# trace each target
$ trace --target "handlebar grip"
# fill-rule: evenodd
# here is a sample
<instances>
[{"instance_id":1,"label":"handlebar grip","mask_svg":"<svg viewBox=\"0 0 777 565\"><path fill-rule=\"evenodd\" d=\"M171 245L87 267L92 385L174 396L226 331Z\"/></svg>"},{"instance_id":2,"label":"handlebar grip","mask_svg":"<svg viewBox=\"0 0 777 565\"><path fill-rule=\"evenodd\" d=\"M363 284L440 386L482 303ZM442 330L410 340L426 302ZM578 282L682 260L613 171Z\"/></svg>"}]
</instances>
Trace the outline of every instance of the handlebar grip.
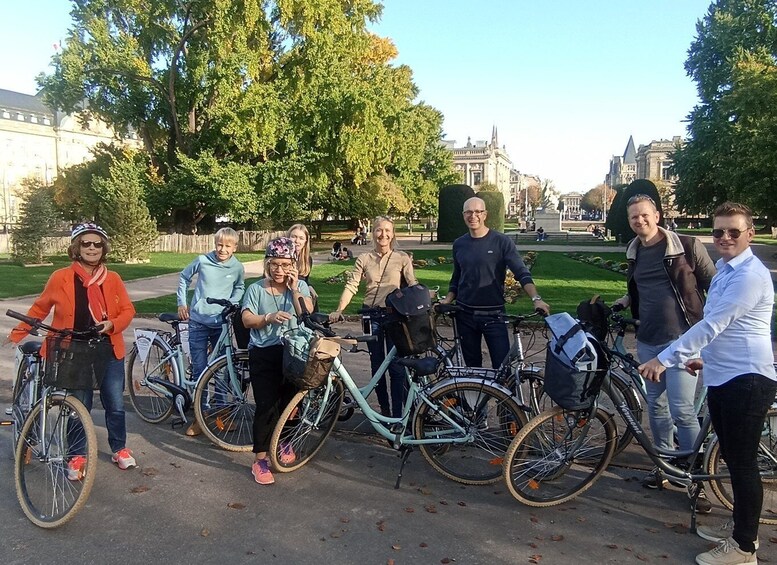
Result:
<instances>
[{"instance_id":1,"label":"handlebar grip","mask_svg":"<svg viewBox=\"0 0 777 565\"><path fill-rule=\"evenodd\" d=\"M454 304L443 304L438 302L433 305L433 310L440 314L444 314L453 313L459 311L459 306Z\"/></svg>"},{"instance_id":2,"label":"handlebar grip","mask_svg":"<svg viewBox=\"0 0 777 565\"><path fill-rule=\"evenodd\" d=\"M14 318L27 324L34 327L42 321L36 318L31 317L9 309L6 311L6 315L10 317Z\"/></svg>"},{"instance_id":3,"label":"handlebar grip","mask_svg":"<svg viewBox=\"0 0 777 565\"><path fill-rule=\"evenodd\" d=\"M615 303L611 308L611 312L615 313L619 312L625 309L624 305L619 303Z\"/></svg>"},{"instance_id":4,"label":"handlebar grip","mask_svg":"<svg viewBox=\"0 0 777 565\"><path fill-rule=\"evenodd\" d=\"M216 304L221 306L225 308L231 307L233 303L230 300L226 299L206 297L206 302L209 304Z\"/></svg>"}]
</instances>

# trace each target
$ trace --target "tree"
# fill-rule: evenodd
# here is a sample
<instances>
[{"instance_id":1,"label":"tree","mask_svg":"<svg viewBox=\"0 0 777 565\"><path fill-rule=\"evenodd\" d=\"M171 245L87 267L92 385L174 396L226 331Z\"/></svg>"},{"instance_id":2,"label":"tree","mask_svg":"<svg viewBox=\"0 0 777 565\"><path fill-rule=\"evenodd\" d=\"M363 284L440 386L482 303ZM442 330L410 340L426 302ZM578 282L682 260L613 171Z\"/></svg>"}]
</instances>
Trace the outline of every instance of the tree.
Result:
<instances>
[{"instance_id":1,"label":"tree","mask_svg":"<svg viewBox=\"0 0 777 565\"><path fill-rule=\"evenodd\" d=\"M679 177L676 193L676 206L691 213L709 213L717 203L727 200L735 200L751 205L756 213L765 213L772 217L777 216L777 118L774 111L777 95L777 5L774 0L715 0L702 20L697 23L697 36L691 45L685 69L697 84L700 102L689 114L688 142L673 153L674 168Z\"/></svg>"},{"instance_id":2,"label":"tree","mask_svg":"<svg viewBox=\"0 0 777 565\"><path fill-rule=\"evenodd\" d=\"M585 193L581 202L581 208L589 212L598 211L603 211L603 206L606 206L608 210L615 197L616 191L607 187L605 184L600 184Z\"/></svg>"},{"instance_id":3,"label":"tree","mask_svg":"<svg viewBox=\"0 0 777 565\"><path fill-rule=\"evenodd\" d=\"M27 264L42 263L44 258L44 237L51 235L61 220L54 204L54 190L50 187L44 187L37 181L23 181L21 194L21 213L17 226L12 228L11 235L12 259Z\"/></svg>"}]
</instances>

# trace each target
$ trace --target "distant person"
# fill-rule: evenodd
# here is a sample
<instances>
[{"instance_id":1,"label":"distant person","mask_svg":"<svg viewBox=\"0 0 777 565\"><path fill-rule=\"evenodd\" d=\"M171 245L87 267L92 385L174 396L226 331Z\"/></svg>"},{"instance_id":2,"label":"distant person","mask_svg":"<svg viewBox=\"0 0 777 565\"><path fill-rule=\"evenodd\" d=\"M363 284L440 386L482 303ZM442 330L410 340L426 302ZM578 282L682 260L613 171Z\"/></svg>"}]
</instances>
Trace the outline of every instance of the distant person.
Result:
<instances>
[{"instance_id":1,"label":"distant person","mask_svg":"<svg viewBox=\"0 0 777 565\"><path fill-rule=\"evenodd\" d=\"M236 304L240 302L245 289L243 264L233 255L237 249L238 235L233 228L226 227L218 230L215 235L215 250L199 256L180 273L177 297L179 319L189 323L189 345L193 378L197 379L206 368L209 350L215 348L221 333L222 324L221 315L223 307L217 304L208 304L206 298L226 299ZM190 309L187 303L187 291L195 275L197 279ZM202 432L199 425L195 420L186 431L186 435L195 436Z\"/></svg>"},{"instance_id":2,"label":"distant person","mask_svg":"<svg viewBox=\"0 0 777 565\"><path fill-rule=\"evenodd\" d=\"M439 302L447 304L455 300L460 309L456 317L461 340L463 357L467 366L480 368L483 364L481 342L485 339L493 368L499 367L509 353L509 336L505 323L495 323L505 311L504 287L507 267L511 270L526 294L532 301L534 308L549 314L549 307L538 293L530 272L523 262L515 246L509 237L486 226L487 211L485 202L481 198L473 197L465 201L462 214L470 232L454 240L452 252L454 267L447 295Z\"/></svg>"},{"instance_id":3,"label":"distant person","mask_svg":"<svg viewBox=\"0 0 777 565\"><path fill-rule=\"evenodd\" d=\"M546 238L545 231L543 227L541 227L537 229L536 234L536 241L544 241Z\"/></svg>"},{"instance_id":4,"label":"distant person","mask_svg":"<svg viewBox=\"0 0 777 565\"><path fill-rule=\"evenodd\" d=\"M298 278L308 284L309 289L315 310L317 310L318 295L310 284L309 279L313 264L313 260L311 252L310 235L309 231L305 225L301 224L294 224L288 229L287 236L295 243L295 250L297 254L297 262Z\"/></svg>"},{"instance_id":5,"label":"distant person","mask_svg":"<svg viewBox=\"0 0 777 565\"><path fill-rule=\"evenodd\" d=\"M332 246L332 248L330 252L332 259L336 261L340 259L340 253L342 245L340 241L335 241Z\"/></svg>"}]
</instances>

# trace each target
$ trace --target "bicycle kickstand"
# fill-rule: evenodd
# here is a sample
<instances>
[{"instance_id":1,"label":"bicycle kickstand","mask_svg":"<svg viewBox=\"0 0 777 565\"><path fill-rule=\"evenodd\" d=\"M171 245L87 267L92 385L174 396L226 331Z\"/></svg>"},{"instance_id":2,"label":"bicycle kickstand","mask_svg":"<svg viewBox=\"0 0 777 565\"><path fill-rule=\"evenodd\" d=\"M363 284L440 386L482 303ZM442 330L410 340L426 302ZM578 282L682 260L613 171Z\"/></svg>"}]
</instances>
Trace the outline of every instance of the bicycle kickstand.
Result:
<instances>
[{"instance_id":1,"label":"bicycle kickstand","mask_svg":"<svg viewBox=\"0 0 777 565\"><path fill-rule=\"evenodd\" d=\"M401 460L400 467L395 485L395 489L399 489L403 474L403 470L406 463L412 450L412 447L404 445L399 448L401 455Z\"/></svg>"},{"instance_id":2,"label":"bicycle kickstand","mask_svg":"<svg viewBox=\"0 0 777 565\"><path fill-rule=\"evenodd\" d=\"M180 419L172 422L171 426L174 428L181 427L187 423L188 421L185 415L186 405L186 399L180 394L175 394L175 407Z\"/></svg>"},{"instance_id":3,"label":"bicycle kickstand","mask_svg":"<svg viewBox=\"0 0 777 565\"><path fill-rule=\"evenodd\" d=\"M691 518L689 531L692 535L697 533L696 525L697 521L697 515L696 502L702 490L702 484L695 482L688 486L688 491L691 509Z\"/></svg>"}]
</instances>

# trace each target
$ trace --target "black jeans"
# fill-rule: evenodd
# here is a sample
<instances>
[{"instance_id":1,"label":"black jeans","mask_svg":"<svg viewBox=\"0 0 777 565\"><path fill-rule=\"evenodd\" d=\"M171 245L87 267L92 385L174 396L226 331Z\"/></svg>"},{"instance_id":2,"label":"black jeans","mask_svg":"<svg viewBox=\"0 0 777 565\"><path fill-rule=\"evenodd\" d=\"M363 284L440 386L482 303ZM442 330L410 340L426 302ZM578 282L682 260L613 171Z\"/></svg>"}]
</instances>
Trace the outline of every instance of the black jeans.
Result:
<instances>
[{"instance_id":1,"label":"black jeans","mask_svg":"<svg viewBox=\"0 0 777 565\"><path fill-rule=\"evenodd\" d=\"M483 367L481 343L482 338L485 338L493 368L498 368L507 356L510 345L508 331L506 325L497 319L497 315L504 312L499 310L493 310L486 313L469 311L461 309L456 315L456 321L461 341L462 352L465 364L470 367Z\"/></svg>"},{"instance_id":2,"label":"black jeans","mask_svg":"<svg viewBox=\"0 0 777 565\"><path fill-rule=\"evenodd\" d=\"M267 347L249 347L249 370L256 408L253 426L253 453L268 452L272 434L282 412L296 392L296 388L284 379L282 370L283 348L281 344Z\"/></svg>"},{"instance_id":3,"label":"black jeans","mask_svg":"<svg viewBox=\"0 0 777 565\"><path fill-rule=\"evenodd\" d=\"M404 368L392 362L388 369L391 384L390 388L391 394L390 403L385 374L381 377L376 386L376 393L381 410L389 410L392 417L401 417L408 390L407 376ZM394 346L392 341L381 325L372 320L371 325L372 335L376 335L378 340L367 342L370 358L372 376L374 376L384 361L387 353Z\"/></svg>"},{"instance_id":4,"label":"black jeans","mask_svg":"<svg viewBox=\"0 0 777 565\"><path fill-rule=\"evenodd\" d=\"M733 519L734 523L733 537L743 551L755 552L754 542L758 536L759 519L763 501L763 490L757 463L757 452L766 413L774 401L777 390L777 382L758 374L749 373L738 376L724 384L708 388L708 406L714 429L719 438L721 453L729 469L734 499Z\"/></svg>"}]
</instances>

